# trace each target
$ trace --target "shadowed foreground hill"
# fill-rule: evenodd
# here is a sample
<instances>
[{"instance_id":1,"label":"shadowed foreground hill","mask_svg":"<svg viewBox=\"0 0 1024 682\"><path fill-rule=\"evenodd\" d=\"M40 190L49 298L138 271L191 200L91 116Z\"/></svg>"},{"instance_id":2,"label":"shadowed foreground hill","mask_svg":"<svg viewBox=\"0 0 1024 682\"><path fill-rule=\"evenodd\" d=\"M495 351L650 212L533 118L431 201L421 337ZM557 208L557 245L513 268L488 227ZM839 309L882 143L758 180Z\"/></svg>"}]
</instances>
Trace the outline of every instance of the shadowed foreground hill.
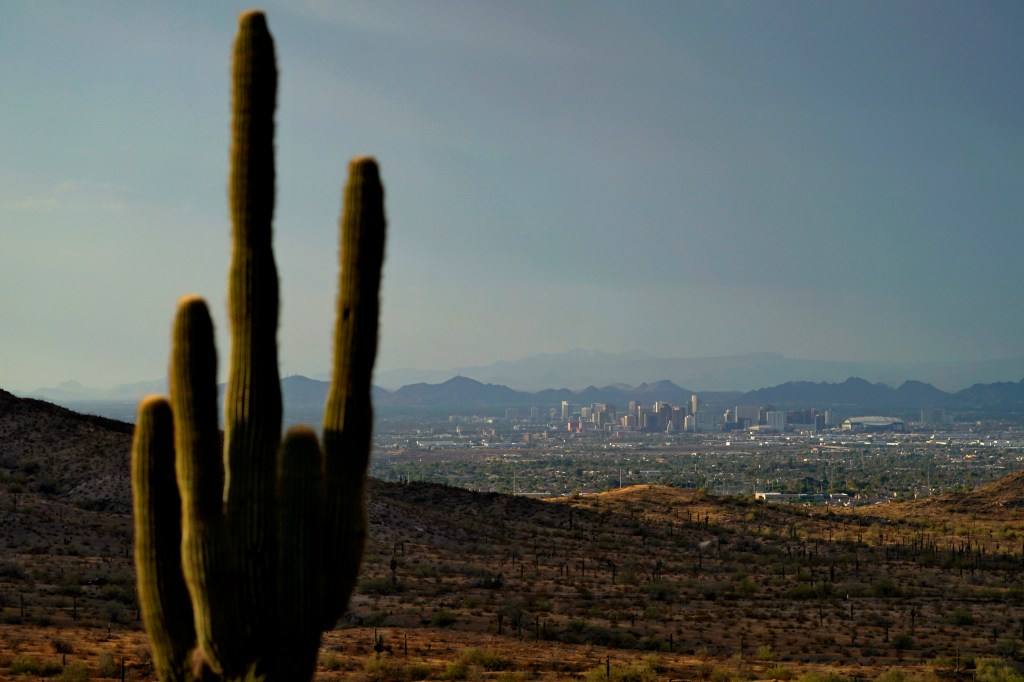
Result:
<instances>
[{"instance_id":1,"label":"shadowed foreground hill","mask_svg":"<svg viewBox=\"0 0 1024 682\"><path fill-rule=\"evenodd\" d=\"M125 513L130 512L130 485L128 473L128 455L133 427L129 424L100 417L80 414L40 400L19 398L0 389L0 474L5 490L9 493L34 492L84 508Z\"/></svg>"}]
</instances>

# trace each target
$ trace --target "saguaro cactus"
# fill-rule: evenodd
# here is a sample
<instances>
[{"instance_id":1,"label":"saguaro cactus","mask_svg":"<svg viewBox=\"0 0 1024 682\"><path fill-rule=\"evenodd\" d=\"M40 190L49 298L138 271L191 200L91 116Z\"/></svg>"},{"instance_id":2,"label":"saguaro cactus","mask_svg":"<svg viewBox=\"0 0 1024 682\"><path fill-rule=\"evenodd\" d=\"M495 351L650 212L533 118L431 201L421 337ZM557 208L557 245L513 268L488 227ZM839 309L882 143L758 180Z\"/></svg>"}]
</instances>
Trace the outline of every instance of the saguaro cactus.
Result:
<instances>
[{"instance_id":1,"label":"saguaro cactus","mask_svg":"<svg viewBox=\"0 0 1024 682\"><path fill-rule=\"evenodd\" d=\"M157 671L161 680L222 679L302 680L312 678L320 636L345 610L358 570L366 532L364 489L371 431L370 377L376 350L379 287L385 227L382 190L375 160L361 157L350 162L341 221L342 246L332 382L325 411L322 447L311 427L294 427L281 439L281 397L277 363L278 283L271 240L274 187L273 135L277 77L273 43L262 12L242 14L234 51L230 198L233 252L229 276L229 310L232 335L222 443L218 422L216 353L211 319L204 300L190 295L180 301L175 319L170 367L170 399L153 395L140 403L132 454L132 472L139 600Z\"/></svg>"}]
</instances>

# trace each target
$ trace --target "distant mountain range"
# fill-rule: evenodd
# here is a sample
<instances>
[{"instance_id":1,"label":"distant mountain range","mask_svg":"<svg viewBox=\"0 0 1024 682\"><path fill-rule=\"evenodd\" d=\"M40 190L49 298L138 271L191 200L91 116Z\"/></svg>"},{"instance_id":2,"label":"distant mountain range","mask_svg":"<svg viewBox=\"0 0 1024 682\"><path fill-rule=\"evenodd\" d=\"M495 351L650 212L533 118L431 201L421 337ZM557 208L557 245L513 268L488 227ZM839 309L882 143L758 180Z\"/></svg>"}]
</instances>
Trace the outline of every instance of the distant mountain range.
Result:
<instances>
[{"instance_id":1,"label":"distant mountain range","mask_svg":"<svg viewBox=\"0 0 1024 682\"><path fill-rule=\"evenodd\" d=\"M872 383L860 378L849 378L839 383L787 382L774 387L747 392L698 392L701 403L722 406L742 404L794 409L807 407L861 409L873 412L919 410L923 408L941 408L957 411L979 411L989 413L1016 413L1024 411L1024 381L978 384L954 393L949 393L919 381L906 381L897 388L881 383ZM376 397L378 407L435 408L463 409L536 406L551 407L566 399L577 406L595 403L611 403L622 409L631 399L647 404L662 400L677 405L689 403L692 391L665 380L630 387L622 386L588 387L582 390L548 389L537 392L520 392L501 385L482 383L466 377L455 377L439 384L411 384L389 393L380 390Z\"/></svg>"},{"instance_id":2,"label":"distant mountain range","mask_svg":"<svg viewBox=\"0 0 1024 682\"><path fill-rule=\"evenodd\" d=\"M747 392L698 392L701 404L717 409L739 405L772 405L780 409L837 408L842 412L913 414L924 408L941 408L954 412L991 415L1024 414L1024 381L979 384L951 393L919 381L904 381L897 389L883 383L852 377L838 383L797 381ZM631 399L647 404L662 400L676 405L688 404L693 391L666 380L630 386L623 385L589 386L581 390L549 389L534 392L518 391L504 385L485 383L464 376L457 376L439 383L418 383L406 385L395 391L374 387L373 398L376 409L382 413L474 412L482 414L499 414L507 407L556 407L567 400L577 407L594 403L610 403L623 410ZM329 383L296 375L281 380L287 423L320 423ZM134 401L68 400L64 394L49 396L39 396L75 409L127 420L134 418Z\"/></svg>"},{"instance_id":3,"label":"distant mountain range","mask_svg":"<svg viewBox=\"0 0 1024 682\"><path fill-rule=\"evenodd\" d=\"M603 386L642 382L652 383L664 379L703 391L748 391L780 384L798 378L808 381L839 383L850 377L860 377L870 382L898 386L909 380L926 382L948 392L955 392L975 384L1014 380L1024 377L1024 355L1003 359L979 362L918 362L898 363L823 361L788 358L776 353L760 353L704 358L670 358L653 356L643 352L611 353L595 350L576 349L563 353L538 354L516 360L438 370L400 369L376 372L375 384L392 389L415 383L440 383L454 376L465 376L481 382L503 385L523 392L565 387L577 389L590 385Z\"/></svg>"},{"instance_id":4,"label":"distant mountain range","mask_svg":"<svg viewBox=\"0 0 1024 682\"><path fill-rule=\"evenodd\" d=\"M446 371L396 370L375 373L374 402L383 411L472 410L496 412L507 406L557 406L563 399L578 404L605 402L624 408L628 401L687 403L692 392L698 392L702 401L718 407L739 404L775 405L779 407L846 407L878 412L940 407L952 410L986 412L1012 412L1022 410L1022 385L1008 380L1024 377L1024 356L976 363L854 363L791 359L772 352L710 358L662 358L639 352L617 353L578 349L563 353L534 355L517 360ZM103 389L92 389L73 381L33 392L28 395L82 411L132 421L138 399L150 393L166 393L166 381L156 380ZM296 375L282 379L286 422L319 422L328 385L324 381Z\"/></svg>"}]
</instances>

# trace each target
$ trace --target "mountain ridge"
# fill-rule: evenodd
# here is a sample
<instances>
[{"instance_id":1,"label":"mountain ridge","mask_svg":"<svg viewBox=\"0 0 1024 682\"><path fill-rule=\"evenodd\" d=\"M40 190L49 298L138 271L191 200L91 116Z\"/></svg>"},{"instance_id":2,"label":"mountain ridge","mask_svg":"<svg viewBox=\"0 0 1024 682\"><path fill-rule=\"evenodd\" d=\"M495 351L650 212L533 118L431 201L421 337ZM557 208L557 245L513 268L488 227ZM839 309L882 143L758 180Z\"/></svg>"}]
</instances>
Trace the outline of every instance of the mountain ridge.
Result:
<instances>
[{"instance_id":1,"label":"mountain ridge","mask_svg":"<svg viewBox=\"0 0 1024 682\"><path fill-rule=\"evenodd\" d=\"M840 382L850 376L862 377L871 382L898 385L907 380L917 380L931 384L947 392L959 391L976 383L991 383L1024 376L1024 355L981 361L934 362L928 361L899 362L833 361L790 358L775 352L764 352L706 357L661 357L640 351L617 353L578 348L561 353L543 353L483 365L461 366L443 370L393 369L375 372L375 383L392 390L411 383L436 383L458 374L483 382L505 385L519 391L536 391L553 386L580 387L590 385L606 386L624 382L649 382L667 379L679 385L693 387L702 391L745 392L783 383L797 377L811 381Z\"/></svg>"},{"instance_id":2,"label":"mountain ridge","mask_svg":"<svg viewBox=\"0 0 1024 682\"><path fill-rule=\"evenodd\" d=\"M688 404L695 392L703 403L718 407L742 404L772 405L778 408L861 408L871 411L903 411L929 408L1002 413L1024 412L1024 381L973 385L952 394L920 380L906 380L896 388L881 382L871 382L859 377L848 377L841 382L790 381L748 392L694 391L666 379L630 386L621 384L589 385L585 389L549 388L537 392L518 391L502 384L487 383L463 376L456 376L435 384L421 382L404 386L394 391L373 386L373 401L378 410L493 410L527 407L557 407L565 400L577 406L595 403L611 403L623 409L632 400L646 404L661 401L677 405ZM319 423L329 383L293 374L281 380L286 423ZM72 409L112 414L122 421L132 421L135 401L117 401L107 405L100 401L66 401L59 401Z\"/></svg>"}]
</instances>

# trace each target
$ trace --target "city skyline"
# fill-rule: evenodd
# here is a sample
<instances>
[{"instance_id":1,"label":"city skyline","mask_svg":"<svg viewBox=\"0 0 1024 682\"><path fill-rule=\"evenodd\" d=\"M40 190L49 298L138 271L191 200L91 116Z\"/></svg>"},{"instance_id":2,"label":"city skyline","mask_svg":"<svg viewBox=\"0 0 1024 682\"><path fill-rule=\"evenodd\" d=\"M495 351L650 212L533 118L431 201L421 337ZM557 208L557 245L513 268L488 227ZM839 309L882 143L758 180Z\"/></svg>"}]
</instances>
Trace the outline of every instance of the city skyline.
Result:
<instances>
[{"instance_id":1,"label":"city skyline","mask_svg":"<svg viewBox=\"0 0 1024 682\"><path fill-rule=\"evenodd\" d=\"M709 357L767 351L813 360L974 362L1024 354L1024 286L1014 247L1024 209L1023 7L1016 3L669 3L326 3L313 1L265 5L277 46L281 82L277 119L278 184L275 238L281 280L280 373L318 376L329 365L340 193L348 158L368 152L380 159L389 222L378 369L459 367L585 347L617 352L643 350L665 357ZM240 3L179 3L13 4L0 24L5 106L0 113L0 220L5 236L0 259L0 388L30 390L72 379L101 387L157 378L165 371L173 306L180 295L200 292L212 305L225 370L229 57Z\"/></svg>"}]
</instances>

